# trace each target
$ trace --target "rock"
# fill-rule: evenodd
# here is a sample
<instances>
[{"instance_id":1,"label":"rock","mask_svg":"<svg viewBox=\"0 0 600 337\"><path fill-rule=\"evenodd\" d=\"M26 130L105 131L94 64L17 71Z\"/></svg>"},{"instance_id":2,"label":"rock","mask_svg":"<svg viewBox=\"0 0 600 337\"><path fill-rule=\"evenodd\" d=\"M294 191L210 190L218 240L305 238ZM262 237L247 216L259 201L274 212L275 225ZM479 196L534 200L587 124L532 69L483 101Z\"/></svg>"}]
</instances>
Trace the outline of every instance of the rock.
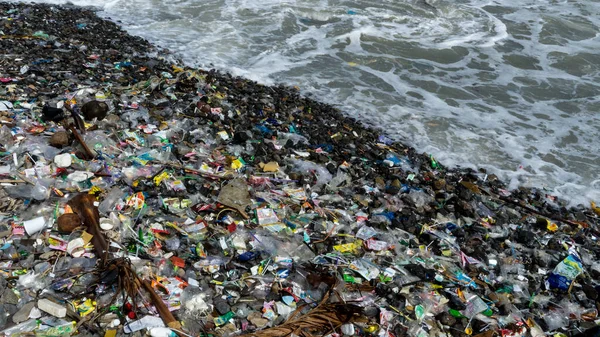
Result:
<instances>
[{"instance_id":1,"label":"rock","mask_svg":"<svg viewBox=\"0 0 600 337\"><path fill-rule=\"evenodd\" d=\"M591 300L595 300L598 299L598 293L594 286L588 284L584 284L582 288L587 298Z\"/></svg>"},{"instance_id":2,"label":"rock","mask_svg":"<svg viewBox=\"0 0 600 337\"><path fill-rule=\"evenodd\" d=\"M56 108L45 105L42 110L42 120L47 121L51 121L58 122L64 119L64 113L63 109Z\"/></svg>"},{"instance_id":3,"label":"rock","mask_svg":"<svg viewBox=\"0 0 600 337\"><path fill-rule=\"evenodd\" d=\"M334 175L337 171L337 170L336 166L332 163L328 163L326 166L326 168L329 172L330 174Z\"/></svg>"},{"instance_id":4,"label":"rock","mask_svg":"<svg viewBox=\"0 0 600 337\"><path fill-rule=\"evenodd\" d=\"M69 135L66 131L57 131L50 137L49 144L54 147L59 148L61 148L69 145L70 144Z\"/></svg>"},{"instance_id":5,"label":"rock","mask_svg":"<svg viewBox=\"0 0 600 337\"><path fill-rule=\"evenodd\" d=\"M29 319L29 316L32 310L35 306L35 302L31 301L22 306L17 312L13 315L12 320L14 323L19 323L25 321Z\"/></svg>"},{"instance_id":6,"label":"rock","mask_svg":"<svg viewBox=\"0 0 600 337\"><path fill-rule=\"evenodd\" d=\"M94 100L84 104L81 109L82 114L85 120L89 121L95 118L100 121L104 119L107 114L109 109L108 105L104 102Z\"/></svg>"},{"instance_id":7,"label":"rock","mask_svg":"<svg viewBox=\"0 0 600 337\"><path fill-rule=\"evenodd\" d=\"M213 303L216 311L217 311L219 315L224 315L230 311L231 311L231 307L230 306L227 302L226 300L220 298L216 298Z\"/></svg>"},{"instance_id":8,"label":"rock","mask_svg":"<svg viewBox=\"0 0 600 337\"><path fill-rule=\"evenodd\" d=\"M18 304L19 300L18 296L9 288L5 288L4 291L0 297L0 303L5 304L11 304L15 305Z\"/></svg>"},{"instance_id":9,"label":"rock","mask_svg":"<svg viewBox=\"0 0 600 337\"><path fill-rule=\"evenodd\" d=\"M42 299L38 301L38 308L43 311L53 316L60 318L62 318L66 316L67 311L66 307L63 306L55 302L51 301L47 299Z\"/></svg>"},{"instance_id":10,"label":"rock","mask_svg":"<svg viewBox=\"0 0 600 337\"><path fill-rule=\"evenodd\" d=\"M443 179L439 179L434 182L434 188L437 190L445 189L444 188L446 185L446 181Z\"/></svg>"},{"instance_id":11,"label":"rock","mask_svg":"<svg viewBox=\"0 0 600 337\"><path fill-rule=\"evenodd\" d=\"M249 138L246 132L235 132L232 140L233 144L244 144Z\"/></svg>"},{"instance_id":12,"label":"rock","mask_svg":"<svg viewBox=\"0 0 600 337\"><path fill-rule=\"evenodd\" d=\"M268 323L269 321L266 319L261 317L261 314L258 312L254 311L248 315L248 320L259 329L265 327Z\"/></svg>"},{"instance_id":13,"label":"rock","mask_svg":"<svg viewBox=\"0 0 600 337\"><path fill-rule=\"evenodd\" d=\"M16 305L10 304L0 304L0 327L3 327L1 328L7 327L8 319L18 311Z\"/></svg>"},{"instance_id":14,"label":"rock","mask_svg":"<svg viewBox=\"0 0 600 337\"><path fill-rule=\"evenodd\" d=\"M8 284L7 280L3 277L0 277L0 293L2 293L6 288Z\"/></svg>"}]
</instances>

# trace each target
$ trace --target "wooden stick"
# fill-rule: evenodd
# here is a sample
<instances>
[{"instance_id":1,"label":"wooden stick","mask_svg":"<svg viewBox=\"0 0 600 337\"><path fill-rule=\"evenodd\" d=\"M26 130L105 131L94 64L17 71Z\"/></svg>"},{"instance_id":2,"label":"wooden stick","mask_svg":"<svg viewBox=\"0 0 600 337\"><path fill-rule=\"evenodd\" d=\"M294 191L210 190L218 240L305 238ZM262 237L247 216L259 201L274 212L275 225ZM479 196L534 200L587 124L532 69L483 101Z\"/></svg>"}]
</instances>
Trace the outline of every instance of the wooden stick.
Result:
<instances>
[{"instance_id":1,"label":"wooden stick","mask_svg":"<svg viewBox=\"0 0 600 337\"><path fill-rule=\"evenodd\" d=\"M0 179L0 183L26 183L26 181L20 179L16 180L8 179Z\"/></svg>"},{"instance_id":2,"label":"wooden stick","mask_svg":"<svg viewBox=\"0 0 600 337\"><path fill-rule=\"evenodd\" d=\"M75 138L80 144L83 148L86 154L87 159L92 159L96 156L94 154L87 145L80 134L77 131L73 125L69 125L68 128L73 134Z\"/></svg>"},{"instance_id":3,"label":"wooden stick","mask_svg":"<svg viewBox=\"0 0 600 337\"><path fill-rule=\"evenodd\" d=\"M99 226L99 213L95 203L97 202L95 196L85 193L81 193L71 199L68 203L75 213L81 217L89 233L93 235L92 242L96 253L101 260L101 265L105 266L108 259L108 252L109 246ZM177 321L162 300L162 299L153 289L150 281L140 279L132 269L132 274L136 276L129 281L135 283L138 289L141 285L149 294L152 302L158 311L161 318L168 327L180 331L182 327L179 321ZM185 336L176 331L181 337Z\"/></svg>"},{"instance_id":4,"label":"wooden stick","mask_svg":"<svg viewBox=\"0 0 600 337\"><path fill-rule=\"evenodd\" d=\"M16 174L15 172L15 176L19 178L25 182L32 185L35 185L35 183L25 177L21 174L17 172Z\"/></svg>"},{"instance_id":5,"label":"wooden stick","mask_svg":"<svg viewBox=\"0 0 600 337\"><path fill-rule=\"evenodd\" d=\"M149 293L151 300L165 324L170 328L178 330L181 330L182 327L179 321L177 321L163 301L161 297L157 295L152 287L151 282L147 280L139 280L139 281L147 292Z\"/></svg>"},{"instance_id":6,"label":"wooden stick","mask_svg":"<svg viewBox=\"0 0 600 337\"><path fill-rule=\"evenodd\" d=\"M96 254L101 260L103 266L105 265L108 255L109 245L100 229L99 220L100 216L97 208L95 204L97 202L95 196L90 194L82 193L72 198L68 203L75 213L79 215L82 218L83 222L89 233L93 235L92 241Z\"/></svg>"}]
</instances>

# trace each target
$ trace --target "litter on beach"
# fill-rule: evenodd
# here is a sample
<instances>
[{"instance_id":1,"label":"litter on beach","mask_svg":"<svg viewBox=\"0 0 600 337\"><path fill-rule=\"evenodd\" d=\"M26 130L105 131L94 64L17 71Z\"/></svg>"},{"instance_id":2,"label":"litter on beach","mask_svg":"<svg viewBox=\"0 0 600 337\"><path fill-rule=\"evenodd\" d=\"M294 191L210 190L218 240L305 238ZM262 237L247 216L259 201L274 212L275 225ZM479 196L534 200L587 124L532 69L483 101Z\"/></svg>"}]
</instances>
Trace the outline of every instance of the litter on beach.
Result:
<instances>
[{"instance_id":1,"label":"litter on beach","mask_svg":"<svg viewBox=\"0 0 600 337\"><path fill-rule=\"evenodd\" d=\"M86 9L0 3L0 47L15 56L0 58L0 286L0 335L11 336L258 336L490 336L568 336L597 330L600 283L598 212L596 207L567 208L565 202L541 190L526 188L512 190L484 170L449 169L428 153L420 153L342 114L333 107L304 97L294 88L270 87L212 70L193 69L169 58L147 56L161 51L142 39L133 37Z\"/></svg>"}]
</instances>

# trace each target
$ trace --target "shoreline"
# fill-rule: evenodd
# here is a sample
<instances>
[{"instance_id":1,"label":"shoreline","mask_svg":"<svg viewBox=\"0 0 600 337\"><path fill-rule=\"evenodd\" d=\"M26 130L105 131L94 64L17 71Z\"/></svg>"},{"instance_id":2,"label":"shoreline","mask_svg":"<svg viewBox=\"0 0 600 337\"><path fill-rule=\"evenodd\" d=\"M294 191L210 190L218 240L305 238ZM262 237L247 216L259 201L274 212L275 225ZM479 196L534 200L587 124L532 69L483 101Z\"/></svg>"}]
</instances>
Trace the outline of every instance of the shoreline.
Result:
<instances>
[{"instance_id":1,"label":"shoreline","mask_svg":"<svg viewBox=\"0 0 600 337\"><path fill-rule=\"evenodd\" d=\"M592 266L597 259L600 218L590 207L565 208L566 203L544 194L543 190L520 188L511 192L495 176L471 170L446 169L431 156L399 143L347 116L332 106L301 96L295 88L268 86L212 70L193 69L146 55L166 53L141 38L128 35L113 22L98 18L91 10L70 7L0 3L1 17L7 17L0 46L9 51L0 59L2 83L0 102L9 101L2 122L12 134L1 133L4 157L12 153L7 145L12 143L22 161L26 150L37 147L50 153L67 152L82 157L82 148L66 145L60 152L40 145L63 128L55 123L40 123L43 104L57 105L74 98L79 106L91 100L107 101L111 108L105 120L88 123L85 141L102 156L77 164L80 170L89 170L95 162L121 172L116 180L97 180L103 199L117 182L132 192L145 192L155 216L182 218L182 212L162 209L158 195L180 198L193 196L198 204L216 205L220 190L233 177L248 181L254 201L247 203L240 214L249 209L250 219L245 220L233 211L231 217L251 230L262 221L251 214L268 204L278 218L289 221L286 239L310 236L306 245L315 256L338 251L335 246L355 244L359 229L368 225L382 232L376 236L379 242L387 241L395 247L378 250L358 245L345 253L379 262L389 258L393 264L424 255L450 258L465 271L481 287L469 290L481 297L502 297L498 291L508 283L528 288L527 292L554 296L565 301L569 296L544 290L544 281L555 266L571 253L563 245L589 257L581 265L591 274L576 281L576 290L597 284L588 277L600 275ZM446 310L430 318L417 318L431 326L429 332L441 329L431 323L435 321L442 326L457 326L459 331L472 325L475 334L500 329L499 325L480 319L470 323L466 318L450 318ZM409 263L422 293L450 283L446 274L443 282L420 274L436 269L430 265ZM167 165L185 187L184 191L137 181L159 176ZM405 304L388 328L397 335L418 331L404 316L416 315ZM396 284L408 284L410 277L391 275L391 281L375 278L365 281L380 298ZM34 206L67 202L56 194L48 193L44 199L4 213L19 217L27 216ZM503 280L489 279L490 275L498 276L510 263L521 265L528 275L508 275ZM419 304L411 297L397 294L375 306L393 312L391 302ZM536 315L522 315L522 322L530 318L540 327L548 324L537 314L556 311L547 304L538 304ZM293 223L299 214L308 214L331 224ZM575 327L592 327L582 318L569 321L565 331L576 331ZM487 304L497 317L510 317L503 305ZM516 309L528 309L524 296L514 294ZM576 305L586 310L595 308L590 296ZM239 325L228 323L210 331L230 332ZM14 200L31 199L16 195L12 186L2 188ZM402 247L396 236L407 232L411 238ZM287 189L303 189L300 203ZM203 273L205 286L211 289L210 274ZM479 263L466 263L458 251ZM121 136L126 132L136 132L138 139L130 133L125 141ZM452 289L470 288L459 282ZM213 235L231 236L235 231L225 235L215 229ZM190 265L202 260L197 256L192 256ZM532 249L543 251L545 258L536 255ZM223 254L213 246L208 253ZM24 162L17 171L26 175ZM65 192L78 189L66 184ZM448 329L451 336L465 335ZM357 221L364 213L369 220ZM211 214L197 213L208 220ZM515 322L510 331L519 331ZM546 270L541 275L535 267Z\"/></svg>"}]
</instances>

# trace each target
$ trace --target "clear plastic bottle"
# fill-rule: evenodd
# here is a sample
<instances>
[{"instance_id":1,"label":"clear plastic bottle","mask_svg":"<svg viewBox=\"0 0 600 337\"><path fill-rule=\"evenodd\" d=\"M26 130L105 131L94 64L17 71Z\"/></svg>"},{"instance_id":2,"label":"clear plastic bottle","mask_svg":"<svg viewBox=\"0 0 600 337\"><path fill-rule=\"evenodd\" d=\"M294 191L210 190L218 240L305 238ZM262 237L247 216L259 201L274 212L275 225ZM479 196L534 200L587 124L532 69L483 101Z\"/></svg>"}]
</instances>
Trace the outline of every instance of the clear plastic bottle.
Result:
<instances>
[{"instance_id":1,"label":"clear plastic bottle","mask_svg":"<svg viewBox=\"0 0 600 337\"><path fill-rule=\"evenodd\" d=\"M19 335L28 332L30 332L37 328L38 324L36 319L33 319L26 321L7 329L0 331L0 334L6 336Z\"/></svg>"},{"instance_id":2,"label":"clear plastic bottle","mask_svg":"<svg viewBox=\"0 0 600 337\"><path fill-rule=\"evenodd\" d=\"M117 187L113 187L109 192L108 194L100 204L98 208L99 212L102 214L108 215L114 208L118 201L122 198L124 194L122 190L121 189Z\"/></svg>"}]
</instances>

